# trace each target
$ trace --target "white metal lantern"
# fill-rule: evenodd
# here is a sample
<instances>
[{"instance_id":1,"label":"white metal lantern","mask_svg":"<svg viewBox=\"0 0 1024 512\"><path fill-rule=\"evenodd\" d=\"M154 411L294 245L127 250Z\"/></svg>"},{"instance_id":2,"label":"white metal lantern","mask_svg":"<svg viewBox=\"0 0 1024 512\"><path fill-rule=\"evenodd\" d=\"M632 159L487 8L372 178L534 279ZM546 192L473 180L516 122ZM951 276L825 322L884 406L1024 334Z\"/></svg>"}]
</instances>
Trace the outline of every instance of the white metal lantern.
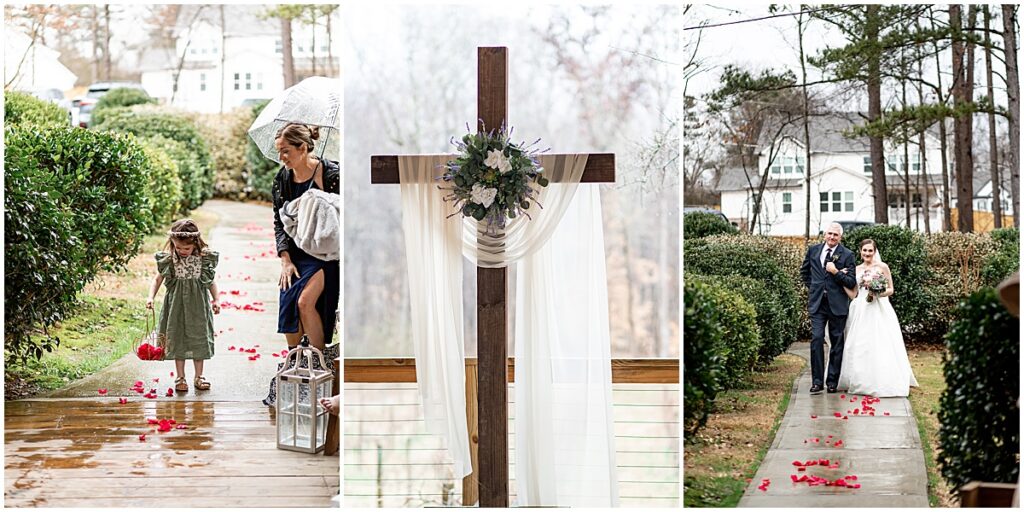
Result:
<instances>
[{"instance_id":1,"label":"white metal lantern","mask_svg":"<svg viewBox=\"0 0 1024 512\"><path fill-rule=\"evenodd\" d=\"M300 345L290 351L285 358L284 368L276 374L277 386L276 415L277 431L277 446L281 449L310 453L317 453L325 448L328 419L328 413L319 402L320 398L329 397L332 389L333 374L327 369L322 353L317 349L310 346L307 338L303 337ZM321 371L314 369L313 358L319 359ZM295 365L289 365L291 358L295 358ZM302 365L303 359L308 364Z\"/></svg>"}]
</instances>

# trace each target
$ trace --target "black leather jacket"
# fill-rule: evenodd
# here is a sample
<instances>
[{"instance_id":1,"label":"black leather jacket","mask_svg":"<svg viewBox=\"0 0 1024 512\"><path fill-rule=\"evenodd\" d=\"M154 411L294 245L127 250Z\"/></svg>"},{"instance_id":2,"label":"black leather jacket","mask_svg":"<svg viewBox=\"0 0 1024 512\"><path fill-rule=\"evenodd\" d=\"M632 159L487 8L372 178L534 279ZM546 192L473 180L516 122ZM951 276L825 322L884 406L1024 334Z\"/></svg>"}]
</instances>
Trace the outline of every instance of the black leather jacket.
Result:
<instances>
[{"instance_id":1,"label":"black leather jacket","mask_svg":"<svg viewBox=\"0 0 1024 512\"><path fill-rule=\"evenodd\" d=\"M282 165L273 182L272 195L276 249L278 254L296 248L294 241L285 231L279 213L280 208L288 201L294 198L292 194L293 178L293 172ZM322 181L324 185L325 191L340 194L340 167L338 162L323 159L323 174ZM313 187L317 186L314 181Z\"/></svg>"}]
</instances>

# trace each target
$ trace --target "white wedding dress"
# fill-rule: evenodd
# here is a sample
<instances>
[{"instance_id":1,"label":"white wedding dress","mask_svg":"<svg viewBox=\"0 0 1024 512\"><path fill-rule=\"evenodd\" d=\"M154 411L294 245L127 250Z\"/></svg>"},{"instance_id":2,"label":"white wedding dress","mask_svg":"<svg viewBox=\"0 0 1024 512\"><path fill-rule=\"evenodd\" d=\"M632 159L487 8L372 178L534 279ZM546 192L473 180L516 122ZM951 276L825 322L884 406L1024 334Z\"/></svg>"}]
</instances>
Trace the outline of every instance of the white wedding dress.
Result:
<instances>
[{"instance_id":1,"label":"white wedding dress","mask_svg":"<svg viewBox=\"0 0 1024 512\"><path fill-rule=\"evenodd\" d=\"M853 394L868 395L879 397L905 397L909 395L909 388L918 386L908 358L898 319L888 297L875 297L871 303L867 301L867 291L858 287L858 295L850 304L846 327L844 348L838 389L844 389ZM863 272L858 269L856 282L860 283Z\"/></svg>"}]
</instances>

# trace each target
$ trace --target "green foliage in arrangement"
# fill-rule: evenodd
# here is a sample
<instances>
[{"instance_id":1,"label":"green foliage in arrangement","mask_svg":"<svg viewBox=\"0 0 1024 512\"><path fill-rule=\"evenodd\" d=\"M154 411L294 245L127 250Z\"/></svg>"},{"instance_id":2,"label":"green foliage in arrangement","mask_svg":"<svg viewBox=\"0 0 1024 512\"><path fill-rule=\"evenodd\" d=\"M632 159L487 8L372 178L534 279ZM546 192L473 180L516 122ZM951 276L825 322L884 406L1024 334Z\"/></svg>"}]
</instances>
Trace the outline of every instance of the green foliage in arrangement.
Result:
<instances>
[{"instance_id":1,"label":"green foliage in arrangement","mask_svg":"<svg viewBox=\"0 0 1024 512\"><path fill-rule=\"evenodd\" d=\"M6 125L70 125L68 112L53 103L39 99L25 93L10 91L4 91L4 121Z\"/></svg>"},{"instance_id":2,"label":"green foliage in arrangement","mask_svg":"<svg viewBox=\"0 0 1024 512\"><path fill-rule=\"evenodd\" d=\"M149 96L145 91L133 88L116 88L110 90L100 98L90 115L90 123L94 125L102 123L108 113L112 109L117 108L130 107L136 105L155 104L158 102Z\"/></svg>"},{"instance_id":3,"label":"green foliage in arrangement","mask_svg":"<svg viewBox=\"0 0 1024 512\"><path fill-rule=\"evenodd\" d=\"M684 240L688 240L700 238L711 235L722 234L737 234L738 230L727 221L718 215L706 212L692 211L684 214L683 222Z\"/></svg>"},{"instance_id":4,"label":"green foliage in arrangement","mask_svg":"<svg viewBox=\"0 0 1024 512\"><path fill-rule=\"evenodd\" d=\"M273 181L281 166L277 163L264 157L258 146L247 137L245 156L247 170L245 193L249 197L268 201L272 200L272 191ZM251 119L255 120L269 102L263 102L253 106Z\"/></svg>"},{"instance_id":5,"label":"green foliage in arrangement","mask_svg":"<svg viewBox=\"0 0 1024 512\"><path fill-rule=\"evenodd\" d=\"M33 341L30 334L51 327L71 312L77 301L77 293L102 270L116 270L124 266L138 251L146 234L153 228L152 204L147 194L147 170L150 164L142 148L130 137L63 126L30 127L5 127L5 267L5 349L8 355L22 359L37 358L60 342L48 336Z\"/></svg>"},{"instance_id":6,"label":"green foliage in arrangement","mask_svg":"<svg viewBox=\"0 0 1024 512\"><path fill-rule=\"evenodd\" d=\"M972 480L992 482L1016 483L1019 470L1019 429L1020 413L1017 404L1019 388L1019 320L1011 315L999 301L993 288L983 288L961 302L956 313L956 319L945 338L947 350L943 358L946 389L940 398L939 461L942 475L952 488L956 488Z\"/></svg>"}]
</instances>

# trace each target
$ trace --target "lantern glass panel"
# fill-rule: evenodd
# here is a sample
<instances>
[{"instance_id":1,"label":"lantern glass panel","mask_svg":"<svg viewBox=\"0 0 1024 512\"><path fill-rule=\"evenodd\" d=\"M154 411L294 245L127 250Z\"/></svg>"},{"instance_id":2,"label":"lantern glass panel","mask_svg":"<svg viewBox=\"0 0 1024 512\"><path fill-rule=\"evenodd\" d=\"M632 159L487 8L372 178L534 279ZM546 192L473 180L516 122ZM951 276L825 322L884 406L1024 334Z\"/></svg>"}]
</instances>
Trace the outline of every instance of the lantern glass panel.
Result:
<instances>
[{"instance_id":1,"label":"lantern glass panel","mask_svg":"<svg viewBox=\"0 0 1024 512\"><path fill-rule=\"evenodd\" d=\"M278 441L280 444L291 445L295 445L294 416L291 414L283 413L279 413L277 417L278 427Z\"/></svg>"},{"instance_id":2,"label":"lantern glass panel","mask_svg":"<svg viewBox=\"0 0 1024 512\"><path fill-rule=\"evenodd\" d=\"M305 447L310 447L311 443L313 425L311 416L307 414L301 414L296 416L297 422L295 436L296 444Z\"/></svg>"},{"instance_id":3,"label":"lantern glass panel","mask_svg":"<svg viewBox=\"0 0 1024 512\"><path fill-rule=\"evenodd\" d=\"M325 444L326 440L328 418L327 414L318 414L316 421L317 421L317 438L316 443L317 447L323 446Z\"/></svg>"},{"instance_id":4,"label":"lantern glass panel","mask_svg":"<svg viewBox=\"0 0 1024 512\"><path fill-rule=\"evenodd\" d=\"M294 414L295 410L295 384L293 383L281 380L279 382L278 397L277 399L280 404L280 412L283 413Z\"/></svg>"}]
</instances>

